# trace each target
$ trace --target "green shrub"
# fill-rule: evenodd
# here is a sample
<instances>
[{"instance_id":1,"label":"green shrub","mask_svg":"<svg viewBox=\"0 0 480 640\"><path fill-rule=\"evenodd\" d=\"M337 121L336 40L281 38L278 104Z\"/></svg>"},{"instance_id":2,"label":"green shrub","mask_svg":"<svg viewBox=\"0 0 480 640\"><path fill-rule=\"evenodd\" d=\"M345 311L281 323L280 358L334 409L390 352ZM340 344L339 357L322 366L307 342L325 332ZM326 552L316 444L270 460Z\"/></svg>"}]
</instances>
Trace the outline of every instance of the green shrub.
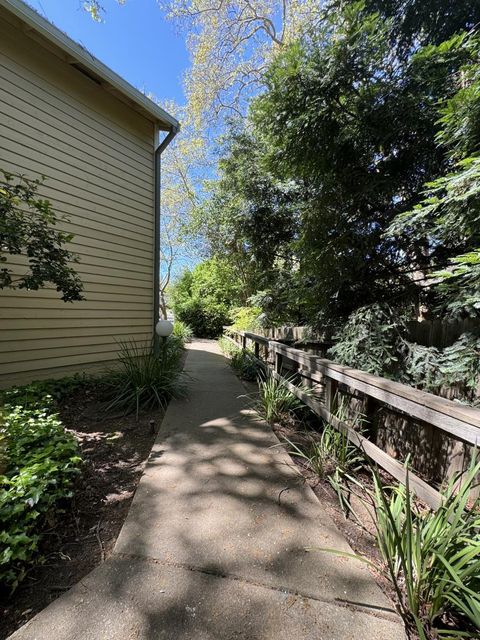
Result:
<instances>
[{"instance_id":1,"label":"green shrub","mask_svg":"<svg viewBox=\"0 0 480 640\"><path fill-rule=\"evenodd\" d=\"M248 350L239 349L233 353L232 353L230 362L231 366L237 375L241 378L248 381L255 381L264 369L259 361L255 358L253 353Z\"/></svg>"},{"instance_id":2,"label":"green shrub","mask_svg":"<svg viewBox=\"0 0 480 640\"><path fill-rule=\"evenodd\" d=\"M366 371L372 374L389 378L394 377L397 371L399 358L398 348L401 334L405 330L403 318L396 315L388 305L382 304L373 304L358 309L352 313L341 329L334 337L335 345L328 350L327 355L332 358L335 362Z\"/></svg>"},{"instance_id":3,"label":"green shrub","mask_svg":"<svg viewBox=\"0 0 480 640\"><path fill-rule=\"evenodd\" d=\"M136 412L137 419L141 409L149 410L155 407L164 408L171 398L183 395L185 388L182 380L181 361L183 350L182 342L178 337L172 336L160 344L159 352L156 353L151 343L143 344L133 341L121 342L118 358L118 365L107 372L106 381L107 390L111 396L104 409L108 412L121 410L126 413Z\"/></svg>"},{"instance_id":4,"label":"green shrub","mask_svg":"<svg viewBox=\"0 0 480 640\"><path fill-rule=\"evenodd\" d=\"M255 403L255 408L261 417L270 424L281 421L286 418L294 416L295 414L304 409L305 405L291 392L287 385L288 380L277 380L267 371L259 377L259 390L258 397Z\"/></svg>"},{"instance_id":5,"label":"green shrub","mask_svg":"<svg viewBox=\"0 0 480 640\"><path fill-rule=\"evenodd\" d=\"M254 331L260 328L259 316L260 316L263 310L259 307L237 307L232 310L231 314L233 321L232 327L239 331Z\"/></svg>"},{"instance_id":6,"label":"green shrub","mask_svg":"<svg viewBox=\"0 0 480 640\"><path fill-rule=\"evenodd\" d=\"M81 460L79 456L75 437L66 431L56 415L50 415L46 409L30 409L6 405L2 410L0 433L3 463L0 478L0 583L14 589L23 578L29 566L39 558L39 545L46 526L51 527L59 510L60 501L71 496L73 479L78 472Z\"/></svg>"},{"instance_id":7,"label":"green shrub","mask_svg":"<svg viewBox=\"0 0 480 640\"><path fill-rule=\"evenodd\" d=\"M180 320L175 320L173 327L173 335L180 339L184 344L191 341L193 337L193 332L190 326Z\"/></svg>"},{"instance_id":8,"label":"green shrub","mask_svg":"<svg viewBox=\"0 0 480 640\"><path fill-rule=\"evenodd\" d=\"M89 386L94 382L95 378L84 374L74 374L76 375L55 379L50 379L35 381L27 385L12 387L8 389L0 391L0 404L18 405L26 407L38 408L39 405L43 407L49 406L53 403L57 403L64 399L76 391Z\"/></svg>"},{"instance_id":9,"label":"green shrub","mask_svg":"<svg viewBox=\"0 0 480 640\"><path fill-rule=\"evenodd\" d=\"M241 348L235 344L225 336L221 336L217 341L220 348L226 357L231 357L235 354L242 350Z\"/></svg>"},{"instance_id":10,"label":"green shrub","mask_svg":"<svg viewBox=\"0 0 480 640\"><path fill-rule=\"evenodd\" d=\"M176 316L179 320L187 324L192 330L194 335L199 338L215 338L222 334L224 326L229 324L231 319L226 305L215 302L207 298L204 299L194 298L188 300L175 308Z\"/></svg>"}]
</instances>

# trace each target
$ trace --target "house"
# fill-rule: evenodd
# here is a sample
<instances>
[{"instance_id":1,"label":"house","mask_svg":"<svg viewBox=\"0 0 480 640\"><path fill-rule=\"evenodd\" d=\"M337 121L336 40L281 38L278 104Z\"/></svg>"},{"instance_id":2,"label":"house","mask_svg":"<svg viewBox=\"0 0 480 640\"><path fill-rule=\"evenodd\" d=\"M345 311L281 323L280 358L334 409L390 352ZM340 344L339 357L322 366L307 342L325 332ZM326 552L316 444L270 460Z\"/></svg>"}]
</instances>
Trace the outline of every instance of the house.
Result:
<instances>
[{"instance_id":1,"label":"house","mask_svg":"<svg viewBox=\"0 0 480 640\"><path fill-rule=\"evenodd\" d=\"M37 291L0 290L0 387L104 367L116 359L119 339L150 340L158 315L159 232L160 204L160 155L178 130L178 122L20 0L0 0L0 169L35 177L45 176L41 194L50 200L55 211L70 220L63 227L76 235L69 247L79 255L80 263L75 267L84 284L86 301L65 304L51 286Z\"/></svg>"}]
</instances>

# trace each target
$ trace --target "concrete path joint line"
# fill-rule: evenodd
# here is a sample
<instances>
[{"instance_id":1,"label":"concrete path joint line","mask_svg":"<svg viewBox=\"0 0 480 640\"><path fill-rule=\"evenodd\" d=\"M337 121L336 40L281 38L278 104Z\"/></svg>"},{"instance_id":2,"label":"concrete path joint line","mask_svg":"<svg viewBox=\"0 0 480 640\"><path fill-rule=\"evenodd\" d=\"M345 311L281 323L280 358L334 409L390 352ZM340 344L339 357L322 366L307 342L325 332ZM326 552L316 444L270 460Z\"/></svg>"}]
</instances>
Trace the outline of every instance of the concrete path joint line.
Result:
<instances>
[{"instance_id":1,"label":"concrete path joint line","mask_svg":"<svg viewBox=\"0 0 480 640\"><path fill-rule=\"evenodd\" d=\"M117 553L117 557L127 558L134 560L145 561L168 567L201 573L220 579L224 579L236 581L251 585L268 589L293 596L315 601L327 603L336 605L342 608L350 608L375 617L382 617L391 621L392 616L398 617L394 609L361 603L352 602L336 598L332 600L323 599L311 594L298 591L293 591L283 586L275 586L264 583L252 581L242 576L224 572L220 573L200 567L164 561L149 557Z\"/></svg>"}]
</instances>

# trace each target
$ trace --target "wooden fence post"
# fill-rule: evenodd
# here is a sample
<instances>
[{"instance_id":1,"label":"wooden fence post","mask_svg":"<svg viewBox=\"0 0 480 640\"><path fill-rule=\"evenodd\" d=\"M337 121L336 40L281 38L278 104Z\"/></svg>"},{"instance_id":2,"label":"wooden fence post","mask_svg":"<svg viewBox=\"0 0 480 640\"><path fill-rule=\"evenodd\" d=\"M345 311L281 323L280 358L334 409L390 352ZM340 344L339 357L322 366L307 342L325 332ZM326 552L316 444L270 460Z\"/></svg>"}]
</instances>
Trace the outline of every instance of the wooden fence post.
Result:
<instances>
[{"instance_id":1,"label":"wooden fence post","mask_svg":"<svg viewBox=\"0 0 480 640\"><path fill-rule=\"evenodd\" d=\"M283 359L281 354L277 352L275 352L275 361L274 368L275 372L281 375L282 371L282 361Z\"/></svg>"},{"instance_id":2,"label":"wooden fence post","mask_svg":"<svg viewBox=\"0 0 480 640\"><path fill-rule=\"evenodd\" d=\"M326 408L331 414L335 415L337 411L338 405L338 382L331 378L327 378L325 388L325 404Z\"/></svg>"},{"instance_id":3,"label":"wooden fence post","mask_svg":"<svg viewBox=\"0 0 480 640\"><path fill-rule=\"evenodd\" d=\"M365 411L364 418L360 426L360 431L366 435L375 442L377 436L375 422L375 414L377 410L377 405L374 399L370 396L366 395L365 406Z\"/></svg>"}]
</instances>

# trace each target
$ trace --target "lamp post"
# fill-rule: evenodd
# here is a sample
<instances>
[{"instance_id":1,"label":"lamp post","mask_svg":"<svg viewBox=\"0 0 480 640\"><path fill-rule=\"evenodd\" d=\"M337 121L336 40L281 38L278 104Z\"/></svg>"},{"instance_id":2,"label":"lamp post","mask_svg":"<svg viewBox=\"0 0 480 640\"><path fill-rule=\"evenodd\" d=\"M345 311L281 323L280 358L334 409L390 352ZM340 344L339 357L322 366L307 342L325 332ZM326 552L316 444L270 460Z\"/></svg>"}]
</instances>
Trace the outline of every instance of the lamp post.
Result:
<instances>
[{"instance_id":1,"label":"lamp post","mask_svg":"<svg viewBox=\"0 0 480 640\"><path fill-rule=\"evenodd\" d=\"M165 344L168 337L172 334L173 330L173 323L168 320L159 320L155 327L155 331L157 336L162 339L162 344Z\"/></svg>"}]
</instances>

